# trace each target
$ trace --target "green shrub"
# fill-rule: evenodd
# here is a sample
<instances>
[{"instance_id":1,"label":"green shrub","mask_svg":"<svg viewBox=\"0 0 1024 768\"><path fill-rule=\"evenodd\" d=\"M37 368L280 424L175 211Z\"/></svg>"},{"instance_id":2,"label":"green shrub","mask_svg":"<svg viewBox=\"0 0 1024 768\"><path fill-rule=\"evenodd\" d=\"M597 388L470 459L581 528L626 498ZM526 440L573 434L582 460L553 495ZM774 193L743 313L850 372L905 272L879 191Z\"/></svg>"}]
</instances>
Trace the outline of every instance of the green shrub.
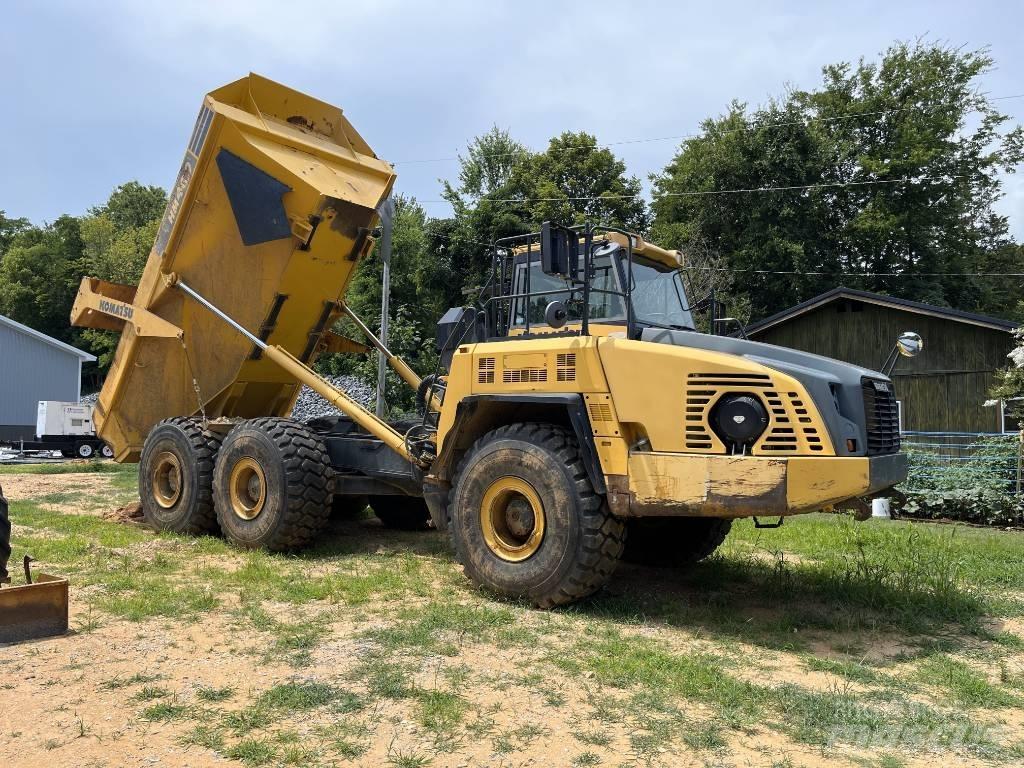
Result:
<instances>
[{"instance_id":1,"label":"green shrub","mask_svg":"<svg viewBox=\"0 0 1024 768\"><path fill-rule=\"evenodd\" d=\"M978 524L1001 526L1024 526L1024 495L1017 493L1016 479L1020 444L1017 435L984 437L971 443L966 452L970 460L953 459L922 448L917 448L911 443L906 445L909 464L908 480L899 487L903 494L895 500L893 512L902 517L929 519L948 519Z\"/></svg>"}]
</instances>

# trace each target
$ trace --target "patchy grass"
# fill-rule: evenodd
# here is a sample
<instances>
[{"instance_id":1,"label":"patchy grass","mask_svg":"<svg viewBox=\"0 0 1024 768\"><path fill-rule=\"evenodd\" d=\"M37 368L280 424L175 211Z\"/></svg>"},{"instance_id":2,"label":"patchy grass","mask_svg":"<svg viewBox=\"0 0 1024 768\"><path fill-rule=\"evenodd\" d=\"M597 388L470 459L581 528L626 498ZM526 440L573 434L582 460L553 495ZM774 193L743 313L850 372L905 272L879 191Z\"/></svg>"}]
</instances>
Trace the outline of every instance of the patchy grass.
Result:
<instances>
[{"instance_id":1,"label":"patchy grass","mask_svg":"<svg viewBox=\"0 0 1024 768\"><path fill-rule=\"evenodd\" d=\"M851 660L823 658L808 656L804 661L807 668L814 671L829 673L857 683L868 684L880 681L880 675L876 670L860 662Z\"/></svg>"},{"instance_id":2,"label":"patchy grass","mask_svg":"<svg viewBox=\"0 0 1024 768\"><path fill-rule=\"evenodd\" d=\"M97 460L85 462L66 462L47 464L24 464L0 465L0 475L16 475L31 474L44 475L90 473L102 473L123 476L130 479L137 478L138 468L136 464L118 464L112 461Z\"/></svg>"},{"instance_id":3,"label":"patchy grass","mask_svg":"<svg viewBox=\"0 0 1024 768\"><path fill-rule=\"evenodd\" d=\"M289 712L300 712L324 706L332 702L344 694L341 690L332 686L317 682L289 682L277 685L266 691L257 699L256 706Z\"/></svg>"},{"instance_id":4,"label":"patchy grass","mask_svg":"<svg viewBox=\"0 0 1024 768\"><path fill-rule=\"evenodd\" d=\"M232 686L218 687L200 686L196 691L196 696L200 701L209 702L221 702L232 698L236 689Z\"/></svg>"},{"instance_id":5,"label":"patchy grass","mask_svg":"<svg viewBox=\"0 0 1024 768\"><path fill-rule=\"evenodd\" d=\"M1024 702L1024 536L1014 533L925 524L867 522L817 514L789 520L783 528L766 532L741 521L718 554L685 572L623 565L609 589L572 608L546 613L489 598L466 584L439 535L385 532L370 520L336 522L312 550L292 555L236 552L221 539L159 535L92 516L63 514L40 504L71 501L72 490L14 501L15 557L27 551L89 592L91 639L125 626L162 650L90 683L177 744L250 765L339 765L377 755L387 765L493 764L652 765L729 763L736 742L765 727L777 733L781 747L765 745L764 764L787 765L788 751L811 748L831 760L894 767L928 754L941 763L1021 764L1024 744L1003 719ZM216 658L241 659L255 671L251 678L186 677L165 659L204 631L208 621L224 636ZM112 483L129 492L136 479L130 471L116 470ZM86 675L89 666L74 658L75 675Z\"/></svg>"},{"instance_id":6,"label":"patchy grass","mask_svg":"<svg viewBox=\"0 0 1024 768\"><path fill-rule=\"evenodd\" d=\"M1022 705L1022 699L989 681L984 675L966 663L946 655L939 655L925 659L917 668L918 678L923 682L941 689L955 702L969 708L992 708L1017 707Z\"/></svg>"},{"instance_id":7,"label":"patchy grass","mask_svg":"<svg viewBox=\"0 0 1024 768\"><path fill-rule=\"evenodd\" d=\"M277 756L277 750L273 744L266 740L260 739L243 739L223 752L226 757L240 761L247 766L261 766L272 762Z\"/></svg>"},{"instance_id":8,"label":"patchy grass","mask_svg":"<svg viewBox=\"0 0 1024 768\"><path fill-rule=\"evenodd\" d=\"M161 702L147 707L142 711L141 715L143 719L156 722L165 722L180 719L188 716L190 712L189 708L183 705L177 704L173 702Z\"/></svg>"}]
</instances>

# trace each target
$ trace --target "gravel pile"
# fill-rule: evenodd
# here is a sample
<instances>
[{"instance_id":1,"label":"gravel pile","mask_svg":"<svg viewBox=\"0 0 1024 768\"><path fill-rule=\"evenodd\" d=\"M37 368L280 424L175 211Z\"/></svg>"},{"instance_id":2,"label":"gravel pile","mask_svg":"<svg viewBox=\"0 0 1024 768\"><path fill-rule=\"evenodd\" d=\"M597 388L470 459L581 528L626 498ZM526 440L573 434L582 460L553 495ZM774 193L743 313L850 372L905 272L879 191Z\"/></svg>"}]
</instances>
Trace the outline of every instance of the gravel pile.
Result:
<instances>
[{"instance_id":1,"label":"gravel pile","mask_svg":"<svg viewBox=\"0 0 1024 768\"><path fill-rule=\"evenodd\" d=\"M338 411L318 394L304 385L301 390L292 413L292 418L304 422L320 417L337 415ZM352 398L365 407L372 410L375 406L376 400L376 389L354 376L346 375L323 377L337 388L342 390Z\"/></svg>"},{"instance_id":2,"label":"gravel pile","mask_svg":"<svg viewBox=\"0 0 1024 768\"><path fill-rule=\"evenodd\" d=\"M303 385L291 417L304 422L320 417L337 415L338 411L334 408L316 392ZM365 407L373 411L376 401L376 389L354 376L342 375L325 377L332 385L344 391L351 397ZM98 398L98 392L80 397L80 404L95 405Z\"/></svg>"}]
</instances>

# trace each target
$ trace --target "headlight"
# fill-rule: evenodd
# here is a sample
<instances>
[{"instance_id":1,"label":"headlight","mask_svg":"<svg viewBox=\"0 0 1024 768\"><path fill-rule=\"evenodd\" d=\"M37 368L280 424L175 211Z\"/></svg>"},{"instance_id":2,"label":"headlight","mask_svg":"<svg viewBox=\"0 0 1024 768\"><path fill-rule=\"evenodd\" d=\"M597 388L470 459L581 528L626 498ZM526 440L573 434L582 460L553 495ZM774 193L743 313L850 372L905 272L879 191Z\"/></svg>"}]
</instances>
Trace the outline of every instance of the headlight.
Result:
<instances>
[{"instance_id":1,"label":"headlight","mask_svg":"<svg viewBox=\"0 0 1024 768\"><path fill-rule=\"evenodd\" d=\"M711 426L721 440L731 446L745 446L754 443L767 427L769 419L765 407L756 396L748 394L726 395L715 404L710 414Z\"/></svg>"}]
</instances>

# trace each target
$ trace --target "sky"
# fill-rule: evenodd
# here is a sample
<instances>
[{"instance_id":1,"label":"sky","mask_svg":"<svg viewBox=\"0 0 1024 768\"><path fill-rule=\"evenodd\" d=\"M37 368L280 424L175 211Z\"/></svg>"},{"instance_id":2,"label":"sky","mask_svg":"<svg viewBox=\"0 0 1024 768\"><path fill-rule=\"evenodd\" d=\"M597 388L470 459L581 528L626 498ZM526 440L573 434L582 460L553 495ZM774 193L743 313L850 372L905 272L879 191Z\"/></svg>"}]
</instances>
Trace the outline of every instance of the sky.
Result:
<instances>
[{"instance_id":1,"label":"sky","mask_svg":"<svg viewBox=\"0 0 1024 768\"><path fill-rule=\"evenodd\" d=\"M0 71L4 72L0 113L0 210L41 223L65 213L79 214L104 201L114 187L131 179L168 188L173 182L204 93L254 71L339 106L378 155L397 164L397 191L420 199L431 216L446 216L438 179L457 177L455 157L471 138L498 124L531 148L542 149L550 137L566 130L587 130L603 142L658 139L612 146L632 174L644 179L663 168L680 144L673 137L693 132L705 117L721 114L733 98L756 105L793 87L814 87L825 64L875 58L894 41L923 37L973 49L988 46L997 63L981 84L993 96L1024 94L1024 49L1019 43L1024 4L1009 2L735 2L723 3L496 0L467 2L183 0L165 3L116 0L25 2L7 0L0 24ZM1008 176L999 211L1009 216L1014 237L1024 241L1024 175ZM1024 123L1023 98L999 101L1001 110Z\"/></svg>"}]
</instances>

